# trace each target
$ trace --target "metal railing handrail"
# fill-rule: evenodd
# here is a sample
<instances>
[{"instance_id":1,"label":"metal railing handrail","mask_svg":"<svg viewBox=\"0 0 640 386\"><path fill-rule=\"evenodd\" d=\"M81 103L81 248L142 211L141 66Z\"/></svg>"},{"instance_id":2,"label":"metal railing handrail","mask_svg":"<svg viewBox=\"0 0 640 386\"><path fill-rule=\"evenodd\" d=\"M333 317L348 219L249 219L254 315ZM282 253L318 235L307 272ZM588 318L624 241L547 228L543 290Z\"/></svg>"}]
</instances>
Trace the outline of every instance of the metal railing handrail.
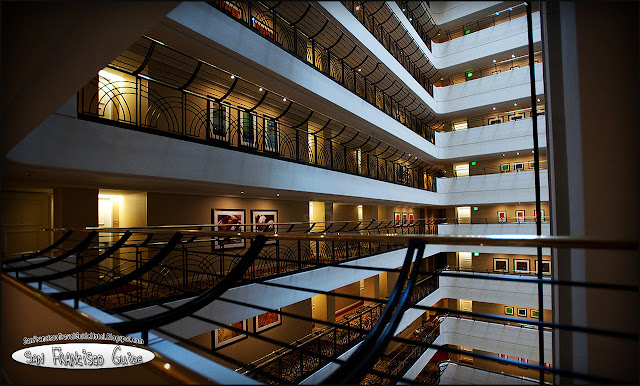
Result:
<instances>
[{"instance_id":1,"label":"metal railing handrail","mask_svg":"<svg viewBox=\"0 0 640 386\"><path fill-rule=\"evenodd\" d=\"M575 248L598 249L633 250L638 249L638 239L618 239L603 237L554 236L518 235L436 235L414 234L375 234L365 235L349 233L337 234L276 234L259 232L199 231L186 229L180 232L186 235L195 235L211 237L225 237L254 238L261 235L269 239L318 241L328 240L333 241L365 241L391 243L399 243L407 242L412 239L420 239L430 244L445 244L491 246L509 246L555 248ZM157 230L144 230L131 230L132 233L145 234L155 233L160 234L173 234L174 231L161 229Z\"/></svg>"}]
</instances>

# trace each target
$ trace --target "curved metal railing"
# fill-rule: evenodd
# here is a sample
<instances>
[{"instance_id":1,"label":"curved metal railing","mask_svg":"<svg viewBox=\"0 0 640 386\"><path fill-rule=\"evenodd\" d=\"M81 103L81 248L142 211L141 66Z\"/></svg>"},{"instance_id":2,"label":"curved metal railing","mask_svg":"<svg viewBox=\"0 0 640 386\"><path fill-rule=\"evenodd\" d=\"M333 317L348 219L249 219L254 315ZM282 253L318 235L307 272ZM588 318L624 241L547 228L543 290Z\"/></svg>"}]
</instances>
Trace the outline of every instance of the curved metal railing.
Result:
<instances>
[{"instance_id":1,"label":"curved metal railing","mask_svg":"<svg viewBox=\"0 0 640 386\"><path fill-rule=\"evenodd\" d=\"M336 349L331 355L283 342L278 343L283 347L303 353L300 358L316 357L315 364L324 361L337 363L342 370L333 373L326 381L345 379L351 382L357 382L369 374L397 381L403 380L400 370L382 370L373 368L385 346L391 342L400 342L423 348L432 348L487 359L498 360L492 356L473 352L469 353L454 348L437 346L428 341L394 337L394 332L406 310L414 309L466 316L478 316L488 321L519 322L523 320L509 317L455 310L439 307L417 306L414 300L423 296L415 293L416 286L412 284L420 274L434 274L430 270L424 271L420 263L425 243L472 245L506 245L566 248L638 249L637 240L625 241L604 240L585 238L536 236L524 237L474 236L445 236L404 234L335 234L331 233L295 234L220 231L216 232L186 229L179 231L191 237L188 242L175 244L178 250L185 245L197 245L201 242L234 237L254 238L264 236L262 246L252 243L252 248L246 253L253 256L229 265L220 280L228 282L224 289L243 281L253 261L257 261L267 239L275 240L279 243L290 241L310 243L327 241L334 242L378 242L385 240L401 245L408 242L414 245L407 250L402 269L344 265L318 261L319 266L330 266L336 269L369 269L396 273L405 278L397 281L393 293L388 300L351 295L337 295L386 305L373 330L375 334L357 326L343 325L267 308L251 303L251 299L242 301L220 298L223 287L213 284L214 290L194 294L193 303L187 302L188 306L174 308L164 301L154 305L165 310L162 314L162 323L154 324L152 319L126 322L120 326L131 325L131 331L155 329L161 333L180 341L178 336L159 325L167 321L177 321L186 317L221 325L218 321L193 314L193 310L210 303L211 299L247 306L252 306L259 310L275 312L285 316L327 325L367 336L355 350L363 355L355 355L346 360L339 359ZM637 340L637 334L614 331L583 326L574 326L533 320L527 322L536 327L542 332L545 328L578 331L623 339ZM568 285L637 292L637 286L542 279L544 283L552 285ZM557 374L567 374L585 379L602 380L598 377L530 363L525 363L525 367ZM486 280L536 283L541 280L534 277L506 277L502 275L480 275ZM150 234L176 237L174 229L156 228L157 229L129 231L143 237ZM305 289L291 285L261 281L262 285L316 292L312 289ZM274 343L278 341L255 332L244 331L251 337ZM239 362L216 351L214 355L237 364ZM436 276L446 275L447 271L437 271ZM273 380L274 374L261 374ZM249 366L250 370L260 370L255 366ZM128 248L122 242L119 248ZM152 246L154 242L147 242L146 246ZM436 287L430 286L427 293ZM409 273L413 259L415 263ZM228 326L231 330L239 328ZM187 345L198 346L192 342ZM275 379L284 380L275 375ZM399 360L406 365L407 361ZM120 314L127 319L126 314Z\"/></svg>"}]
</instances>

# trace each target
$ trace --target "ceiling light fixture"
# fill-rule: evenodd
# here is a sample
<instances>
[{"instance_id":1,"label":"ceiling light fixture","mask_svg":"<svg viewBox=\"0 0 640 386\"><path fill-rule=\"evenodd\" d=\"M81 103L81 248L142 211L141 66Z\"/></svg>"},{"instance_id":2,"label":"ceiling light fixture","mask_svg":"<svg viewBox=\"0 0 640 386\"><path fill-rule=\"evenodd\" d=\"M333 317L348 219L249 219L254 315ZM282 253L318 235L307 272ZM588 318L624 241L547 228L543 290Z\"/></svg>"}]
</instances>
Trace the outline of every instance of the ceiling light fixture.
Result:
<instances>
[{"instance_id":1,"label":"ceiling light fixture","mask_svg":"<svg viewBox=\"0 0 640 386\"><path fill-rule=\"evenodd\" d=\"M277 197L281 196L279 195L281 194L277 193Z\"/></svg>"},{"instance_id":2,"label":"ceiling light fixture","mask_svg":"<svg viewBox=\"0 0 640 386\"><path fill-rule=\"evenodd\" d=\"M537 101L540 102L540 98L537 98Z\"/></svg>"},{"instance_id":3,"label":"ceiling light fixture","mask_svg":"<svg viewBox=\"0 0 640 386\"><path fill-rule=\"evenodd\" d=\"M243 194L246 192L242 191L239 193Z\"/></svg>"},{"instance_id":4,"label":"ceiling light fixture","mask_svg":"<svg viewBox=\"0 0 640 386\"><path fill-rule=\"evenodd\" d=\"M519 152L517 152L516 155L519 155Z\"/></svg>"},{"instance_id":5,"label":"ceiling light fixture","mask_svg":"<svg viewBox=\"0 0 640 386\"><path fill-rule=\"evenodd\" d=\"M414 19L410 18L409 17L409 21L412 21Z\"/></svg>"},{"instance_id":6,"label":"ceiling light fixture","mask_svg":"<svg viewBox=\"0 0 640 386\"><path fill-rule=\"evenodd\" d=\"M231 75L230 77L231 79L235 79L235 75Z\"/></svg>"},{"instance_id":7,"label":"ceiling light fixture","mask_svg":"<svg viewBox=\"0 0 640 386\"><path fill-rule=\"evenodd\" d=\"M356 11L360 10L360 6L356 6L355 9Z\"/></svg>"},{"instance_id":8,"label":"ceiling light fixture","mask_svg":"<svg viewBox=\"0 0 640 386\"><path fill-rule=\"evenodd\" d=\"M263 88L261 87L260 86L259 91L263 91Z\"/></svg>"},{"instance_id":9,"label":"ceiling light fixture","mask_svg":"<svg viewBox=\"0 0 640 386\"><path fill-rule=\"evenodd\" d=\"M494 110L496 110L496 107L491 108Z\"/></svg>"},{"instance_id":10,"label":"ceiling light fixture","mask_svg":"<svg viewBox=\"0 0 640 386\"><path fill-rule=\"evenodd\" d=\"M498 62L494 59L493 62L494 63Z\"/></svg>"},{"instance_id":11,"label":"ceiling light fixture","mask_svg":"<svg viewBox=\"0 0 640 386\"><path fill-rule=\"evenodd\" d=\"M404 8L403 7L402 12L405 12L407 10Z\"/></svg>"},{"instance_id":12,"label":"ceiling light fixture","mask_svg":"<svg viewBox=\"0 0 640 386\"><path fill-rule=\"evenodd\" d=\"M286 102L287 100L287 98L283 98L283 102Z\"/></svg>"},{"instance_id":13,"label":"ceiling light fixture","mask_svg":"<svg viewBox=\"0 0 640 386\"><path fill-rule=\"evenodd\" d=\"M358 72L361 72L362 69L360 68L358 68Z\"/></svg>"},{"instance_id":14,"label":"ceiling light fixture","mask_svg":"<svg viewBox=\"0 0 640 386\"><path fill-rule=\"evenodd\" d=\"M515 58L515 55L513 54L510 56L513 58Z\"/></svg>"},{"instance_id":15,"label":"ceiling light fixture","mask_svg":"<svg viewBox=\"0 0 640 386\"><path fill-rule=\"evenodd\" d=\"M505 157L505 154L502 154L502 157Z\"/></svg>"},{"instance_id":16,"label":"ceiling light fixture","mask_svg":"<svg viewBox=\"0 0 640 386\"><path fill-rule=\"evenodd\" d=\"M514 103L514 106L517 106L517 103Z\"/></svg>"}]
</instances>

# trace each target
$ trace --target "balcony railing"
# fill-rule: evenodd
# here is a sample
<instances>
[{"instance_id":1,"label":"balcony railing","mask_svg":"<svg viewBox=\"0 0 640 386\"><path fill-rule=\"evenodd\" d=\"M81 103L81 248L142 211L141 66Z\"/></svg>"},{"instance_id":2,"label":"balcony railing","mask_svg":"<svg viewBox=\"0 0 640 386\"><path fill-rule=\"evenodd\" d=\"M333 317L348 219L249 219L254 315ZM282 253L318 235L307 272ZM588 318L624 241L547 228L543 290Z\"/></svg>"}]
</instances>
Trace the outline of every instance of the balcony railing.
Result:
<instances>
[{"instance_id":1,"label":"balcony railing","mask_svg":"<svg viewBox=\"0 0 640 386\"><path fill-rule=\"evenodd\" d=\"M306 118L284 117L291 109L291 103L280 113L264 114L268 106L265 101L270 93L257 85L253 86L233 76L234 80L221 98L216 98L210 95L217 92L223 94L224 89L206 79L191 79L192 88L188 89L175 85L158 75L163 81L132 71L126 71L125 59L121 57L109 67L109 79L101 76L93 80L78 93L78 118L111 123L123 127L209 145L223 147L268 157L286 160L426 190L436 191L436 178L429 174L437 171L436 167L418 159L369 136L347 129L346 125L334 127L335 123L329 118L323 126L313 128L309 121L315 111L309 112ZM254 106L245 108L230 103L225 98L240 97L259 89L262 96ZM261 114L254 110L264 102L265 107ZM223 77L219 70L212 68L217 77ZM200 65L196 71L206 78Z\"/></svg>"},{"instance_id":2,"label":"balcony railing","mask_svg":"<svg viewBox=\"0 0 640 386\"><path fill-rule=\"evenodd\" d=\"M394 39L391 32L394 32L400 27L400 31L405 31L401 38L406 38L406 31L392 11L387 8L386 10L387 18L384 13L377 17L376 16L382 9L386 7L385 3L373 3L350 1L341 1L345 6L360 22L412 76L429 94L433 96L433 79L438 79L438 70L430 63L425 54L409 35L408 42L404 42ZM395 27L391 26L391 31L383 26L387 23L391 23L391 19L395 23ZM378 20L383 18L383 22Z\"/></svg>"},{"instance_id":3,"label":"balcony railing","mask_svg":"<svg viewBox=\"0 0 640 386\"><path fill-rule=\"evenodd\" d=\"M454 130L455 125L461 124L466 125L466 128L461 130L510 122L514 122L533 117L532 116L532 110L530 107L526 108L519 108L514 105L514 109L509 111L497 111L493 113L469 117L465 120L461 120L441 122L434 130L439 131L449 132ZM545 113L545 107L543 102L541 102L542 98L538 98L537 113L538 116L543 116Z\"/></svg>"},{"instance_id":4,"label":"balcony railing","mask_svg":"<svg viewBox=\"0 0 640 386\"><path fill-rule=\"evenodd\" d=\"M400 338L393 335L408 309L464 316L479 316L485 320L521 323L523 319L502 315L487 314L433 306L418 306L414 300L422 295L411 296L420 286L419 275L437 277L447 273L424 268L423 258L425 244L441 244L507 246L546 248L574 248L637 253L638 240L611 240L554 236L500 237L375 234L335 234L327 233L306 234L267 233L228 231L183 230L176 234L174 227L145 229L130 229L115 245L120 249L144 243L149 245L164 238L163 248L173 243L175 249L183 237L195 244L201 241L230 245L237 239L251 239L249 249L226 267L220 278L205 291L177 306L165 302L155 306L164 311L149 317L135 318L123 313L116 314L125 321L109 323L109 327L124 334L141 332L144 339L151 329L182 344L236 366L242 366L259 373L258 367L240 361L211 348L182 337L163 326L188 318L211 325L221 326L259 340L300 352L296 360L308 356L333 363L338 368L323 380L330 383L335 378L358 384L369 374L389 379L394 382L410 382L393 369L383 370L373 368L389 343L401 343L498 362L504 362L540 371L540 382L544 382L546 372L594 382L617 381L617 371L606 374L588 374L552 366L545 366L543 335L547 327L557 331L571 331L602 337L602 344L607 339L615 339L617 344L637 345L638 332L618 331L612 326L581 326L545 321L541 312L538 320L526 320L538 329L541 339L538 347L541 357L539 364L527 363L435 344L429 340ZM343 325L303 314L262 306L259 299L234 300L221 296L230 288L245 280L268 241L313 243L330 242L388 243L408 246L402 265L396 269L360 264L337 264L327 261L317 265L342 270L387 272L398 276L388 299L357 295L337 294L333 295L383 306L376 322L367 332L364 319L360 328L360 319ZM337 351L330 355L328 351L315 350L311 347L299 346L219 321L218 316L203 317L197 312L215 301L255 309L256 313L269 312L286 317L329 326L364 338L348 359L339 359ZM91 266L98 266L115 253L109 245L95 245L96 249L92 260L72 265L72 269L46 275L31 276L23 273L36 264L43 268L56 258L43 258L39 252L25 253L20 264L4 264L5 273L19 273L19 279L30 284L44 280L53 287L51 280L73 276ZM544 278L541 264L535 277L518 277L514 275L477 275L483 280L536 284L541 292L544 285L584 287L590 291L607 291L608 296L615 294L638 294L637 284L590 282ZM77 291L58 287L60 291L41 295L60 299L71 299L88 294L98 294L123 285L123 280L138 280L126 274L121 277L114 277L105 285L94 286ZM258 285L306 292L310 294L328 294L326 290L262 281ZM161 261L151 257L142 266L161 267ZM54 249L65 249L64 244L72 239L68 238L43 254L49 254ZM284 380L262 371L261 375L273 382ZM539 310L543 310L542 293L538 293ZM304 367L306 360L300 364L301 374ZM434 289L428 285L426 294Z\"/></svg>"},{"instance_id":5,"label":"balcony railing","mask_svg":"<svg viewBox=\"0 0 640 386\"><path fill-rule=\"evenodd\" d=\"M532 171L536 168L533 160L526 160L528 161L506 162L499 165L481 166L471 166L467 169L459 170L452 168L445 169L445 177L463 177L481 175L496 174ZM542 159L539 163L539 170L547 170L547 161Z\"/></svg>"},{"instance_id":6,"label":"balcony railing","mask_svg":"<svg viewBox=\"0 0 640 386\"><path fill-rule=\"evenodd\" d=\"M451 28L447 30L439 30L438 34L433 37L433 43L442 43L451 40L488 28L522 17L526 16L526 10L525 3L521 3L492 13L483 17L470 22L465 23L459 27ZM535 12L540 8L537 2L532 2L532 11Z\"/></svg>"},{"instance_id":7,"label":"balcony railing","mask_svg":"<svg viewBox=\"0 0 640 386\"><path fill-rule=\"evenodd\" d=\"M314 13L314 17L327 20L324 24L316 20L307 22L305 18L314 7L309 3L306 9L301 5L289 2L276 2L270 7L264 2L214 1L207 3L272 42L343 86L369 103L431 142L435 141L429 126L436 117L422 104L409 97L409 92L390 78L394 75L388 71L379 70L379 62L358 48L359 44L351 39L323 15ZM307 24L306 29L319 22L314 31L303 32L301 27Z\"/></svg>"},{"instance_id":8,"label":"balcony railing","mask_svg":"<svg viewBox=\"0 0 640 386\"><path fill-rule=\"evenodd\" d=\"M438 87L448 86L485 77L496 75L521 68L528 68L529 59L527 54L516 58L514 54L511 59L495 62L493 65L470 69L463 72L442 77L433 84ZM542 51L534 53L534 63L542 63Z\"/></svg>"}]
</instances>

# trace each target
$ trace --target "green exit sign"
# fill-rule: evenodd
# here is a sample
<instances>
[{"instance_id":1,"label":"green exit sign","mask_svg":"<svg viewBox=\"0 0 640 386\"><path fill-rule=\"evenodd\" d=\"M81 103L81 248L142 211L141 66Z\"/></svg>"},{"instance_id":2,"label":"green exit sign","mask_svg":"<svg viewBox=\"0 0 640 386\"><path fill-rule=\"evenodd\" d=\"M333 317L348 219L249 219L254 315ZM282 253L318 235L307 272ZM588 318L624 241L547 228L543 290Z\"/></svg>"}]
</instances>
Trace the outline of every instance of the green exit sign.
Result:
<instances>
[{"instance_id":1,"label":"green exit sign","mask_svg":"<svg viewBox=\"0 0 640 386\"><path fill-rule=\"evenodd\" d=\"M468 28L465 32L465 34L469 34L470 32L470 31Z\"/></svg>"},{"instance_id":2,"label":"green exit sign","mask_svg":"<svg viewBox=\"0 0 640 386\"><path fill-rule=\"evenodd\" d=\"M474 252L473 255L473 256L477 256L475 257L479 256L479 253L478 252Z\"/></svg>"},{"instance_id":3,"label":"green exit sign","mask_svg":"<svg viewBox=\"0 0 640 386\"><path fill-rule=\"evenodd\" d=\"M477 211L478 209L477 205L476 207L475 205L473 208L474 211Z\"/></svg>"},{"instance_id":4,"label":"green exit sign","mask_svg":"<svg viewBox=\"0 0 640 386\"><path fill-rule=\"evenodd\" d=\"M476 161L472 161L471 164L473 166L477 165L476 164Z\"/></svg>"}]
</instances>

